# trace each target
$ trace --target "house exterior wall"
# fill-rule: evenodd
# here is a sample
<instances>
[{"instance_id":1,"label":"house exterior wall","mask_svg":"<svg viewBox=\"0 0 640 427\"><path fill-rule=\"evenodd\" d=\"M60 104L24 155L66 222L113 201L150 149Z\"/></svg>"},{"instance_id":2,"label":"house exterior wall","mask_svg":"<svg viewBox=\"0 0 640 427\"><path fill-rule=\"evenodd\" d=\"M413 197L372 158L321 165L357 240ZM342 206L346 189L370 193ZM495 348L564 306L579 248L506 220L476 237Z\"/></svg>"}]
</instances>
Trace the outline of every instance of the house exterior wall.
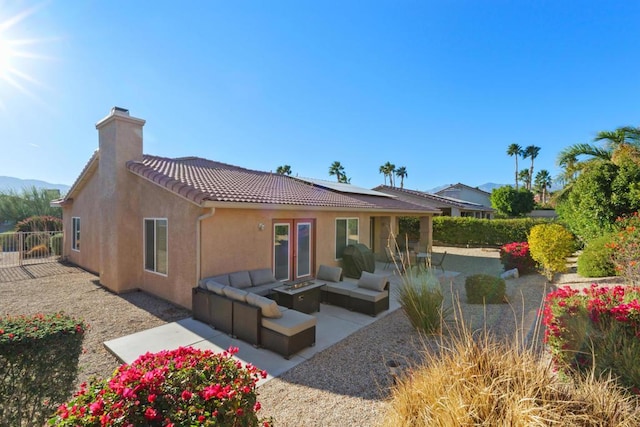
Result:
<instances>
[{"instance_id":1,"label":"house exterior wall","mask_svg":"<svg viewBox=\"0 0 640 427\"><path fill-rule=\"evenodd\" d=\"M72 204L63 206L63 229L65 230L63 241L63 256L71 262L91 272L98 273L100 269L100 230L99 226L101 206L96 197L99 197L99 182L96 173L93 173L86 183L79 191ZM72 249L72 217L80 217L80 250L78 251Z\"/></svg>"},{"instance_id":2,"label":"house exterior wall","mask_svg":"<svg viewBox=\"0 0 640 427\"><path fill-rule=\"evenodd\" d=\"M132 222L136 229L135 250L139 255L137 262L130 274L141 276L138 288L187 308L191 309L191 289L197 284L196 271L196 223L198 216L203 213L203 209L158 186L130 173L132 194L136 194L140 199L140 208L138 214L123 220ZM144 218L167 218L167 244L168 248L167 263L167 274L165 275L145 270L144 265Z\"/></svg>"},{"instance_id":3,"label":"house exterior wall","mask_svg":"<svg viewBox=\"0 0 640 427\"><path fill-rule=\"evenodd\" d=\"M336 230L335 219L340 218L359 218L359 242L370 247L370 215L364 213L315 211L232 209L217 208L213 216L202 222L201 277L207 277L242 270L262 268L273 268L273 229L272 225L274 220L302 219L315 219L315 256L314 275L320 264L339 266L341 261L335 259L335 234ZM264 229L260 231L259 224L264 224Z\"/></svg>"},{"instance_id":4,"label":"house exterior wall","mask_svg":"<svg viewBox=\"0 0 640 427\"><path fill-rule=\"evenodd\" d=\"M472 189L456 187L452 187L435 193L440 195L470 202L482 205L487 207L491 207L490 196L489 194L485 194L484 192L476 191Z\"/></svg>"}]
</instances>

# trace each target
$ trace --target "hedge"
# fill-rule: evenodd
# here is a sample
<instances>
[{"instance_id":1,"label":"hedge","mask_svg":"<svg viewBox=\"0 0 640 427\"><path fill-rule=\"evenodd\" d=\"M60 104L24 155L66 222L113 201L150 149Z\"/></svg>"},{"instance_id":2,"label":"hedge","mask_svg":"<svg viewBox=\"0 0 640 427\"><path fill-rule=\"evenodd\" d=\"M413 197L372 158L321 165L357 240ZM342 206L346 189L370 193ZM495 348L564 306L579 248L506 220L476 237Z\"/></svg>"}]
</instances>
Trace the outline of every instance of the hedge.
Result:
<instances>
[{"instance_id":1,"label":"hedge","mask_svg":"<svg viewBox=\"0 0 640 427\"><path fill-rule=\"evenodd\" d=\"M508 243L527 241L530 229L536 225L549 223L553 220L541 218L493 219L479 219L467 217L459 217L439 216L433 218L433 244L459 246L491 246L498 247Z\"/></svg>"}]
</instances>

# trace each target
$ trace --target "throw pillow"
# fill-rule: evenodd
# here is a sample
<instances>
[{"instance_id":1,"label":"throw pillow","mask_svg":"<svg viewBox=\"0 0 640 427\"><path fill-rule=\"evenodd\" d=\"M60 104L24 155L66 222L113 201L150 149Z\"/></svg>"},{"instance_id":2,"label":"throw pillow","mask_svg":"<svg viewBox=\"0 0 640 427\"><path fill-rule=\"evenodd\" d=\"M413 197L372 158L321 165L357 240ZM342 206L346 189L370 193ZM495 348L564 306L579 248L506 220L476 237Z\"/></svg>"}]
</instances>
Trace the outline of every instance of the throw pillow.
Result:
<instances>
[{"instance_id":1,"label":"throw pillow","mask_svg":"<svg viewBox=\"0 0 640 427\"><path fill-rule=\"evenodd\" d=\"M335 282L339 282L341 278L342 274L342 267L332 267L324 265L320 265L316 278L320 280Z\"/></svg>"},{"instance_id":2,"label":"throw pillow","mask_svg":"<svg viewBox=\"0 0 640 427\"><path fill-rule=\"evenodd\" d=\"M240 289L229 286L228 286L223 289L223 291L225 296L231 299L242 302L246 302L247 300L247 292Z\"/></svg>"},{"instance_id":3,"label":"throw pillow","mask_svg":"<svg viewBox=\"0 0 640 427\"><path fill-rule=\"evenodd\" d=\"M386 276L374 274L369 272L363 271L361 276L358 282L358 287L372 290L377 291L383 291L385 287L388 280Z\"/></svg>"},{"instance_id":4,"label":"throw pillow","mask_svg":"<svg viewBox=\"0 0 640 427\"><path fill-rule=\"evenodd\" d=\"M205 283L206 289L215 293L219 295L224 295L223 291L226 286L223 284L217 282L212 279L206 279Z\"/></svg>"},{"instance_id":5,"label":"throw pillow","mask_svg":"<svg viewBox=\"0 0 640 427\"><path fill-rule=\"evenodd\" d=\"M247 293L247 303L255 307L261 308L262 316L270 318L281 318L282 314L276 302L268 298L252 293Z\"/></svg>"}]
</instances>

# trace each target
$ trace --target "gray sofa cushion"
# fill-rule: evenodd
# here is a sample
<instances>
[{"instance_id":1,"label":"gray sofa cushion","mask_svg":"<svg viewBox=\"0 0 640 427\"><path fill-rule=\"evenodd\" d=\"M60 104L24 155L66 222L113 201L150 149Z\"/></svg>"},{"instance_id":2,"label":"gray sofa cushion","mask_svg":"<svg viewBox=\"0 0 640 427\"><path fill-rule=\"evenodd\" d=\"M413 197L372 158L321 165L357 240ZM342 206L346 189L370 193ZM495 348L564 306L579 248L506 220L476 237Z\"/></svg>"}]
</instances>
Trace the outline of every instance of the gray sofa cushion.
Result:
<instances>
[{"instance_id":1,"label":"gray sofa cushion","mask_svg":"<svg viewBox=\"0 0 640 427\"><path fill-rule=\"evenodd\" d=\"M356 284L351 282L340 282L336 283L328 282L325 287L326 291L338 294L344 295L348 295L351 290L357 289Z\"/></svg>"},{"instance_id":2,"label":"gray sofa cushion","mask_svg":"<svg viewBox=\"0 0 640 427\"><path fill-rule=\"evenodd\" d=\"M223 289L227 286L216 281L212 279L205 279L204 283L206 288L207 289L219 295L224 295Z\"/></svg>"},{"instance_id":3,"label":"gray sofa cushion","mask_svg":"<svg viewBox=\"0 0 640 427\"><path fill-rule=\"evenodd\" d=\"M252 286L251 279L248 271L238 271L240 272L229 273L229 279L230 285L236 288L242 289L247 288Z\"/></svg>"},{"instance_id":4,"label":"gray sofa cushion","mask_svg":"<svg viewBox=\"0 0 640 427\"><path fill-rule=\"evenodd\" d=\"M320 265L317 274L316 279L323 281L338 282L341 280L342 272L342 267L332 267L324 265Z\"/></svg>"},{"instance_id":5,"label":"gray sofa cushion","mask_svg":"<svg viewBox=\"0 0 640 427\"><path fill-rule=\"evenodd\" d=\"M247 292L237 288L235 288L231 286L226 286L223 290L224 295L229 298L238 301L242 302L246 302L247 298Z\"/></svg>"},{"instance_id":6,"label":"gray sofa cushion","mask_svg":"<svg viewBox=\"0 0 640 427\"><path fill-rule=\"evenodd\" d=\"M264 268L262 269L258 269L249 271L250 276L251 280L252 286L258 286L270 283L277 282L270 268Z\"/></svg>"},{"instance_id":7,"label":"gray sofa cushion","mask_svg":"<svg viewBox=\"0 0 640 427\"><path fill-rule=\"evenodd\" d=\"M253 287L248 289L247 290L258 295L264 296L268 296L273 288L283 285L282 284L281 282L274 282L276 283L271 283Z\"/></svg>"},{"instance_id":8,"label":"gray sofa cushion","mask_svg":"<svg viewBox=\"0 0 640 427\"><path fill-rule=\"evenodd\" d=\"M224 274L222 275L216 276L208 278L224 285L229 286L231 285L229 281L229 276L228 274Z\"/></svg>"},{"instance_id":9,"label":"gray sofa cushion","mask_svg":"<svg viewBox=\"0 0 640 427\"><path fill-rule=\"evenodd\" d=\"M315 317L295 310L285 310L281 318L270 318L262 317L261 323L263 327L274 331L289 337L313 327L316 325L317 321Z\"/></svg>"},{"instance_id":10,"label":"gray sofa cushion","mask_svg":"<svg viewBox=\"0 0 640 427\"><path fill-rule=\"evenodd\" d=\"M377 291L364 288L357 288L349 292L349 297L367 301L372 302L377 302L383 299L388 297L388 291Z\"/></svg>"},{"instance_id":11,"label":"gray sofa cushion","mask_svg":"<svg viewBox=\"0 0 640 427\"><path fill-rule=\"evenodd\" d=\"M369 272L363 271L357 285L360 288L369 289L375 291L383 291L388 281L387 276L374 274Z\"/></svg>"},{"instance_id":12,"label":"gray sofa cushion","mask_svg":"<svg viewBox=\"0 0 640 427\"><path fill-rule=\"evenodd\" d=\"M277 318L282 317L282 313L279 309L276 301L267 298L250 292L246 296L246 302L252 306L261 308L262 316L270 318Z\"/></svg>"}]
</instances>

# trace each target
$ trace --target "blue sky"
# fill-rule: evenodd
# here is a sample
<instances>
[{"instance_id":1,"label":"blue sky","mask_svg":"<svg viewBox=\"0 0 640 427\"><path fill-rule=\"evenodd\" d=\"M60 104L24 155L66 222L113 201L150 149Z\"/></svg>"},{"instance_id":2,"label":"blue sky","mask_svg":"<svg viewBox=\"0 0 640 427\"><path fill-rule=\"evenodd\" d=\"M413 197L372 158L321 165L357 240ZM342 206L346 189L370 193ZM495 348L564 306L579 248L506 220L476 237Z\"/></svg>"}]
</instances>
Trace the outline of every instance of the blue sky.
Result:
<instances>
[{"instance_id":1,"label":"blue sky","mask_svg":"<svg viewBox=\"0 0 640 427\"><path fill-rule=\"evenodd\" d=\"M458 181L474 186L488 182L513 183L514 160L505 153L509 143L542 147L534 167L558 174L555 160L559 151L572 143L590 142L597 132L625 125L640 126L640 58L637 52L640 40L640 1L318 1L168 2L118 1L45 2L0 0L0 174L71 185L98 144L95 124L115 105L128 108L133 116L147 120L144 130L145 153L170 157L193 155L269 172L286 163L300 176L334 180L327 174L331 162L340 160L353 184L369 188L384 183L378 167L388 161L408 169L405 187L423 190Z\"/></svg>"}]
</instances>

